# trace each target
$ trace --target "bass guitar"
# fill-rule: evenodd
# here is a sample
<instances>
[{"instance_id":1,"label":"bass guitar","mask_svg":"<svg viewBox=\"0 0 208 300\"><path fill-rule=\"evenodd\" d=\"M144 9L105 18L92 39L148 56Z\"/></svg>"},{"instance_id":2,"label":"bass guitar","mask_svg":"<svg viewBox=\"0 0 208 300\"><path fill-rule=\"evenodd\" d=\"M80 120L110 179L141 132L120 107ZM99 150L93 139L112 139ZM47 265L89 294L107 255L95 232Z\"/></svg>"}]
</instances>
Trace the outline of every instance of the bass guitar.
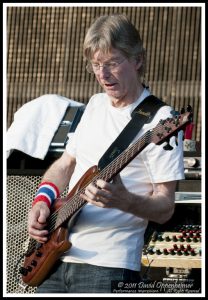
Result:
<instances>
[{"instance_id":1,"label":"bass guitar","mask_svg":"<svg viewBox=\"0 0 208 300\"><path fill-rule=\"evenodd\" d=\"M147 132L115 158L112 162L101 170L97 166L93 166L85 173L72 190L66 197L56 199L54 205L53 209L48 219L49 240L45 243L39 243L35 240L30 238L28 248L25 254L23 254L24 260L23 265L18 269L18 273L22 280L25 284L34 287L40 285L44 280L49 272L61 255L71 247L71 244L68 239L68 223L80 210L80 209L88 203L79 196L85 192L85 188L91 183L95 183L99 178L109 182L122 170L128 165L130 161L142 151L145 147L151 143L155 143L157 145L167 142L164 148L171 151L171 147L169 143L170 137L175 136L176 140L179 131L185 129L192 119L192 113L189 111L158 122L157 126Z\"/></svg>"}]
</instances>

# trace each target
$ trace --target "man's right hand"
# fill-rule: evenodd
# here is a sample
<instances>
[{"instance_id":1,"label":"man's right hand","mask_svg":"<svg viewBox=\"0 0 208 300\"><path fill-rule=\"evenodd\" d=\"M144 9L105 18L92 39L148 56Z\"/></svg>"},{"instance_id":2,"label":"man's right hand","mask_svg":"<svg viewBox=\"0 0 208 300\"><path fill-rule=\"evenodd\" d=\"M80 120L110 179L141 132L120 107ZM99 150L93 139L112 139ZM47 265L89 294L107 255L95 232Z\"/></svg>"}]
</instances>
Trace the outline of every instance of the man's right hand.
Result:
<instances>
[{"instance_id":1,"label":"man's right hand","mask_svg":"<svg viewBox=\"0 0 208 300\"><path fill-rule=\"evenodd\" d=\"M58 187L60 194L62 193L68 184L74 171L76 163L76 159L67 153L66 149L61 157L56 160L49 168L44 175L41 182L52 182ZM28 215L28 232L30 236L39 242L43 243L47 241L48 230L46 230L47 226L47 219L50 214L50 210L47 205L44 201L39 201L34 204Z\"/></svg>"},{"instance_id":2,"label":"man's right hand","mask_svg":"<svg viewBox=\"0 0 208 300\"><path fill-rule=\"evenodd\" d=\"M48 218L50 214L50 210L45 202L41 201L39 201L33 206L29 213L28 218L28 232L31 237L41 243L42 243L46 242L48 238L47 239L48 231L45 229L47 225L47 218Z\"/></svg>"}]
</instances>

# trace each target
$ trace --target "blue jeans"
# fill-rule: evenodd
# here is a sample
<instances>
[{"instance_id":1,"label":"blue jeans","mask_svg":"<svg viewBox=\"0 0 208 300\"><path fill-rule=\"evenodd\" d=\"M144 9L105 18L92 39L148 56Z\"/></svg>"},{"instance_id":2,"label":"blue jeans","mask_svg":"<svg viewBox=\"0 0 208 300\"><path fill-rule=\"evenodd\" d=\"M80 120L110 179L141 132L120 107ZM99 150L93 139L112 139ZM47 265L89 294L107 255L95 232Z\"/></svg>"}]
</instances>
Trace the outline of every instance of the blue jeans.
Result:
<instances>
[{"instance_id":1,"label":"blue jeans","mask_svg":"<svg viewBox=\"0 0 208 300\"><path fill-rule=\"evenodd\" d=\"M67 263L59 261L54 267L51 273L41 285L37 288L36 293L111 293L111 281L133 281L140 282L140 276L139 272L121 268L115 268L103 267L86 264L71 263Z\"/></svg>"}]
</instances>

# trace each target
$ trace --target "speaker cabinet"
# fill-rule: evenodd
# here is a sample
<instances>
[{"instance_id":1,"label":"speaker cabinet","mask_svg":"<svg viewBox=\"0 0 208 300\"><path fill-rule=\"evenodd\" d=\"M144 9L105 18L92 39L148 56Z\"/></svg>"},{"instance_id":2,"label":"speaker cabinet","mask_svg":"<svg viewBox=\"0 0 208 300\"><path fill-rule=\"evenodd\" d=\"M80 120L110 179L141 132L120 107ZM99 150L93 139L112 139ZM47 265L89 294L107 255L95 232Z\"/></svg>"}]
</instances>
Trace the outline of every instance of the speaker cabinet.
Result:
<instances>
[{"instance_id":1,"label":"speaker cabinet","mask_svg":"<svg viewBox=\"0 0 208 300\"><path fill-rule=\"evenodd\" d=\"M6 216L7 220L7 232L6 236L7 242L6 246L7 254L7 273L7 293L33 293L35 289L30 287L25 291L17 282L20 278L16 269L16 265L21 256L25 251L24 247L26 242L28 238L27 227L27 218L28 212L31 206L32 201L34 198L37 187L41 180L41 176L37 176L7 175L7 212Z\"/></svg>"},{"instance_id":2,"label":"speaker cabinet","mask_svg":"<svg viewBox=\"0 0 208 300\"><path fill-rule=\"evenodd\" d=\"M18 270L21 265L23 258L21 258L27 249L26 247L29 240L29 236L27 230L27 219L30 208L39 184L41 180L42 176L24 175L7 175L7 198L6 217L7 221L6 244L6 250L7 254L6 269L7 267L6 274L7 279L6 282L6 293L25 293L29 294L34 293L36 288L32 287L28 287L25 289L18 283L21 282L21 277ZM68 189L67 187L62 196L66 196ZM20 264L18 266L18 260Z\"/></svg>"}]
</instances>

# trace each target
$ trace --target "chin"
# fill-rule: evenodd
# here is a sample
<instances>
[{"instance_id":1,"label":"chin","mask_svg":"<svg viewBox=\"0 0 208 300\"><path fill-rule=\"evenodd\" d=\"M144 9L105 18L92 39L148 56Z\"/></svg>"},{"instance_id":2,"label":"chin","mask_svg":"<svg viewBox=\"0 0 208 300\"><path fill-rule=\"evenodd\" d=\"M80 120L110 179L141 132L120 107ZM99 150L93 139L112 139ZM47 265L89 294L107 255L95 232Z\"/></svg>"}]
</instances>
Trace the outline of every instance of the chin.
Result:
<instances>
[{"instance_id":1,"label":"chin","mask_svg":"<svg viewBox=\"0 0 208 300\"><path fill-rule=\"evenodd\" d=\"M114 98L119 100L121 98L123 97L118 93L118 92L106 90L105 92L107 93L109 97Z\"/></svg>"}]
</instances>

